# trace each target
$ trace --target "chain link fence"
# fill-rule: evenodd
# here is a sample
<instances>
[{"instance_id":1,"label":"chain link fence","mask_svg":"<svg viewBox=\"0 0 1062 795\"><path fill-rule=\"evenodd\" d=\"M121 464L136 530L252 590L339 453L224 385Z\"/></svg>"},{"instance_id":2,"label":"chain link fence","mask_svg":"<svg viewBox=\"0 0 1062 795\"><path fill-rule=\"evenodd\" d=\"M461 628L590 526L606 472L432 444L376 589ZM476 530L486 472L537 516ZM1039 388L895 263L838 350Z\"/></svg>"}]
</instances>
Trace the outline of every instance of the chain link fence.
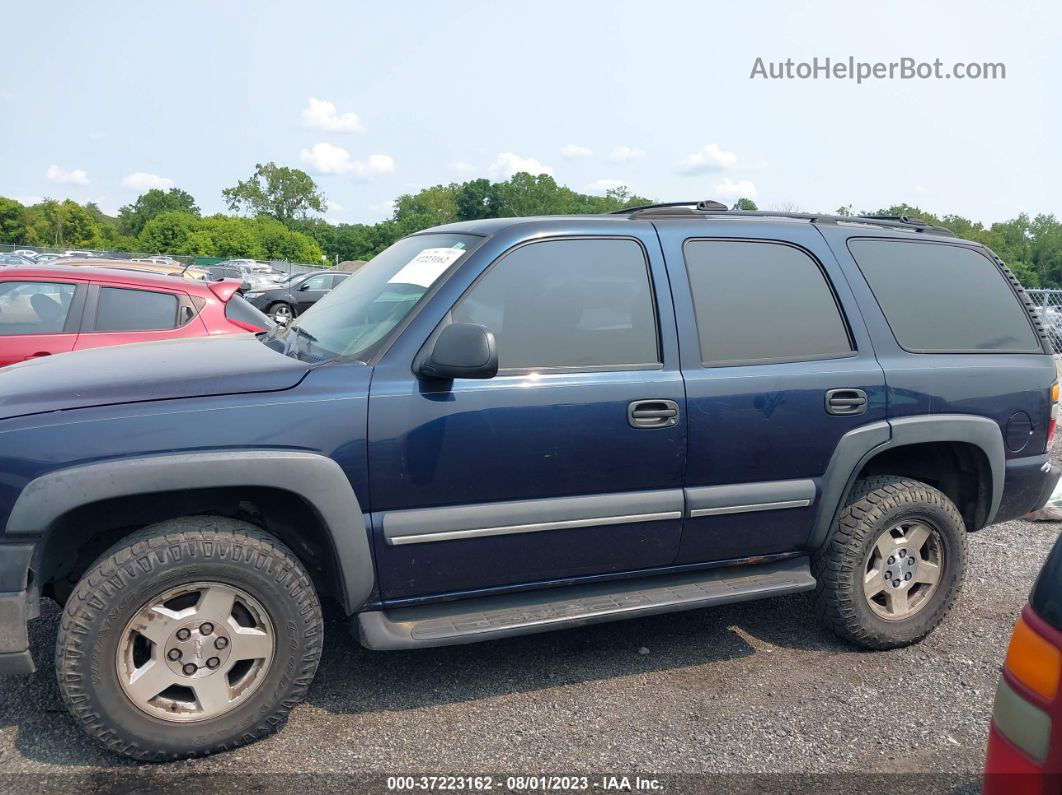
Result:
<instances>
[{"instance_id":1,"label":"chain link fence","mask_svg":"<svg viewBox=\"0 0 1062 795\"><path fill-rule=\"evenodd\" d=\"M1047 334L1051 342L1055 354L1062 354L1062 290L1050 289L1025 289L1036 307Z\"/></svg>"},{"instance_id":2,"label":"chain link fence","mask_svg":"<svg viewBox=\"0 0 1062 795\"><path fill-rule=\"evenodd\" d=\"M95 257L119 260L146 260L150 258L162 258L179 263L183 267L203 266L221 263L225 258L209 257L199 257L187 255L173 255L157 252L130 252L82 249L66 247L52 247L32 245L0 243L0 253L13 253L24 251L58 256L53 262L61 263L63 257ZM327 266L271 260L258 260L273 270L288 275L322 269Z\"/></svg>"}]
</instances>

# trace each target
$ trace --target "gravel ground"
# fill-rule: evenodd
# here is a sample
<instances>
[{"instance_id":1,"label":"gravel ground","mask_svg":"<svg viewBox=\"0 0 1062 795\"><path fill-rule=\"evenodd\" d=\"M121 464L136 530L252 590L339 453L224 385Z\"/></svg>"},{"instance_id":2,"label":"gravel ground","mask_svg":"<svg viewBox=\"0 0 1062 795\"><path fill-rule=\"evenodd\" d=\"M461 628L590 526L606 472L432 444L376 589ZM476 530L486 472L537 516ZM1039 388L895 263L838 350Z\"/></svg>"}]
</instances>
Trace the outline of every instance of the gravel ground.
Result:
<instances>
[{"instance_id":1,"label":"gravel ground","mask_svg":"<svg viewBox=\"0 0 1062 795\"><path fill-rule=\"evenodd\" d=\"M351 791L384 789L382 776L398 774L551 773L887 773L892 791L904 782L918 790L976 791L994 690L1010 632L1035 577L1062 524L1015 521L972 535L969 573L963 593L943 625L918 646L890 652L863 652L843 644L816 623L806 594L469 646L413 652L370 652L359 647L336 617L330 618L324 658L307 702L296 708L282 732L254 745L209 758L165 765L139 765L105 753L75 727L61 703L51 661L59 610L50 601L32 628L33 649L41 669L35 676L0 678L0 787L22 789L168 786L179 782L234 786L229 774L261 773L273 788L303 789L298 773L345 774L351 777L327 779ZM673 779L667 791L724 781L723 789L772 789L786 779Z\"/></svg>"}]
</instances>

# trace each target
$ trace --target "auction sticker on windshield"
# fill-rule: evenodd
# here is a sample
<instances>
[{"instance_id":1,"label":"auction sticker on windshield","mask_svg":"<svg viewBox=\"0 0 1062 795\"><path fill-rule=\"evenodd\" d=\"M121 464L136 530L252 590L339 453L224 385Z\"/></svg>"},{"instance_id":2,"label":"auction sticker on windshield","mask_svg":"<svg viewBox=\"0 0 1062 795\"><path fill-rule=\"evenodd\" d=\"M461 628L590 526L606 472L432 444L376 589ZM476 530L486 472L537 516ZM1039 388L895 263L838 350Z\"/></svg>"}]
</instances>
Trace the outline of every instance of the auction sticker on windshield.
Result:
<instances>
[{"instance_id":1,"label":"auction sticker on windshield","mask_svg":"<svg viewBox=\"0 0 1062 795\"><path fill-rule=\"evenodd\" d=\"M466 252L463 248L429 248L422 251L388 280L388 283L399 283L416 285L422 287L427 288L455 261Z\"/></svg>"}]
</instances>

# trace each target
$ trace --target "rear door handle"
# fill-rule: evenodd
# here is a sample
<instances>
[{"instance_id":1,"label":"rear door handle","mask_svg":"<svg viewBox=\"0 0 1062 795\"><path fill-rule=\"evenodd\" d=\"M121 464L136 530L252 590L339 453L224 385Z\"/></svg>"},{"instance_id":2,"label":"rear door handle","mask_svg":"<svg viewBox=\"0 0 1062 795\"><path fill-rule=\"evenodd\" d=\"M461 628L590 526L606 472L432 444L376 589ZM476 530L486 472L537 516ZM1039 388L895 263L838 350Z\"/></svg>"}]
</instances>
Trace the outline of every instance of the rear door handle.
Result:
<instances>
[{"instance_id":1,"label":"rear door handle","mask_svg":"<svg viewBox=\"0 0 1062 795\"><path fill-rule=\"evenodd\" d=\"M51 352L47 351L41 351L32 354L27 358L38 358L51 355Z\"/></svg>"},{"instance_id":2,"label":"rear door handle","mask_svg":"<svg viewBox=\"0 0 1062 795\"><path fill-rule=\"evenodd\" d=\"M827 413L833 415L858 415L865 412L869 401L864 390L852 388L827 390L825 402Z\"/></svg>"},{"instance_id":3,"label":"rear door handle","mask_svg":"<svg viewBox=\"0 0 1062 795\"><path fill-rule=\"evenodd\" d=\"M679 417L679 407L675 401L651 399L634 401L629 404L627 412L628 421L631 427L642 429L667 428L677 424Z\"/></svg>"}]
</instances>

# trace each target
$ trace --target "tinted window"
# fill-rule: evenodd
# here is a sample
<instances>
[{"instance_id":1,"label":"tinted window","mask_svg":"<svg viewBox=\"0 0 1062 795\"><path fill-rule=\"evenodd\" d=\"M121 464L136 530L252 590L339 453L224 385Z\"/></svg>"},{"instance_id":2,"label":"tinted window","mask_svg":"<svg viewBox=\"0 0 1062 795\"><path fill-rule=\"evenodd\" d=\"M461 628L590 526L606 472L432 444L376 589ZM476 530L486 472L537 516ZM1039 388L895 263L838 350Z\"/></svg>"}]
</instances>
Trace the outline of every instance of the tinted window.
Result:
<instances>
[{"instance_id":1,"label":"tinted window","mask_svg":"<svg viewBox=\"0 0 1062 795\"><path fill-rule=\"evenodd\" d=\"M300 289L311 290L320 290L331 289L332 285L332 278L330 274L324 274L311 277L303 282Z\"/></svg>"},{"instance_id":2,"label":"tinted window","mask_svg":"<svg viewBox=\"0 0 1062 795\"><path fill-rule=\"evenodd\" d=\"M175 295L134 289L100 287L95 327L95 331L141 331L170 329L175 328L178 302Z\"/></svg>"},{"instance_id":3,"label":"tinted window","mask_svg":"<svg viewBox=\"0 0 1062 795\"><path fill-rule=\"evenodd\" d=\"M922 352L943 351L1005 351L1038 352L1042 350L1024 309L995 263L977 250L955 245L876 239L854 239L849 241L849 249L867 280L899 344L909 350Z\"/></svg>"},{"instance_id":4,"label":"tinted window","mask_svg":"<svg viewBox=\"0 0 1062 795\"><path fill-rule=\"evenodd\" d=\"M632 240L552 240L523 246L502 257L453 309L453 321L479 323L493 331L497 340L500 368L594 367L657 364L659 360L654 304L642 246Z\"/></svg>"},{"instance_id":5,"label":"tinted window","mask_svg":"<svg viewBox=\"0 0 1062 795\"><path fill-rule=\"evenodd\" d=\"M849 337L832 292L818 264L804 252L789 245L753 241L691 240L686 242L684 251L694 303L702 360L706 363L809 359L840 356L851 352Z\"/></svg>"},{"instance_id":6,"label":"tinted window","mask_svg":"<svg viewBox=\"0 0 1062 795\"><path fill-rule=\"evenodd\" d=\"M75 291L75 285L43 282L9 282L0 282L0 335L21 335L59 333L63 331Z\"/></svg>"}]
</instances>

